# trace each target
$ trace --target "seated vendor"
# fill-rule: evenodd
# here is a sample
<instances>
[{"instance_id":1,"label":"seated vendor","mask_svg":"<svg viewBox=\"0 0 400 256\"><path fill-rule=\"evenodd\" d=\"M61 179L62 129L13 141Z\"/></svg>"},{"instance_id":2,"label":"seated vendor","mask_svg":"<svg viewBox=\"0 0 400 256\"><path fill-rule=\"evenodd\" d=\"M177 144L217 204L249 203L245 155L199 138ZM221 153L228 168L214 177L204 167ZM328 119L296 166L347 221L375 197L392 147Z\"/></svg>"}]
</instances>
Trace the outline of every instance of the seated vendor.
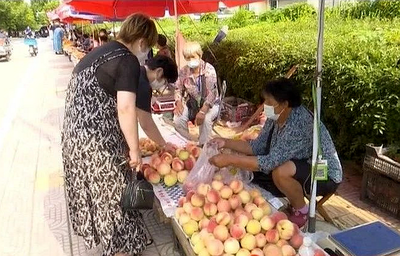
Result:
<instances>
[{"instance_id":1,"label":"seated vendor","mask_svg":"<svg viewBox=\"0 0 400 256\"><path fill-rule=\"evenodd\" d=\"M176 63L172 59L165 56L157 56L149 60L143 67L142 65L139 80L136 104L139 123L146 135L157 144L162 147L166 145L165 141L157 127L151 115L152 110L151 107L152 91L165 87L169 83L175 83L178 77L178 72Z\"/></svg>"},{"instance_id":2,"label":"seated vendor","mask_svg":"<svg viewBox=\"0 0 400 256\"><path fill-rule=\"evenodd\" d=\"M188 64L182 68L179 73L179 77L175 85L176 88L175 93L176 107L174 111L174 124L177 131L183 136L189 139L191 139L188 128L188 120L199 127L199 145L206 143L211 135L213 122L218 115L219 107L219 98L217 86L217 76L214 67L201 59L203 53L200 44L196 42L187 42L184 47L183 52L184 57Z\"/></svg>"},{"instance_id":3,"label":"seated vendor","mask_svg":"<svg viewBox=\"0 0 400 256\"><path fill-rule=\"evenodd\" d=\"M313 143L313 114L301 104L301 95L297 87L290 80L283 78L267 83L263 91L265 113L267 120L258 138L249 142L218 138L213 140L222 148L228 148L243 154L244 156L225 154L219 154L210 159L211 163L218 167L234 166L254 172L254 183L267 190L277 197L287 197L290 202L292 209L289 219L301 227L307 222L308 207L303 196L310 191L310 184L311 162ZM318 181L317 195L323 196L335 192L342 179L342 169L340 161L330 135L325 126L321 124L320 134L321 139L322 158L327 160L328 168L328 181Z\"/></svg>"}]
</instances>

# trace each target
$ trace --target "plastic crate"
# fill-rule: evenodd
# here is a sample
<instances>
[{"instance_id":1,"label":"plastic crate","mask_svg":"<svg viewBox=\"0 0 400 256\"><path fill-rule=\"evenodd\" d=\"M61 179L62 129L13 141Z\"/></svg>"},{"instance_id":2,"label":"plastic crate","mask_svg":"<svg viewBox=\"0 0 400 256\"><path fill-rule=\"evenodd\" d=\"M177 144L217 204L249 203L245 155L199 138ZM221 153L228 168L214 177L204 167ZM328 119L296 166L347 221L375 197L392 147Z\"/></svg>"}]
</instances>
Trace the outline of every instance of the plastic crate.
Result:
<instances>
[{"instance_id":1,"label":"plastic crate","mask_svg":"<svg viewBox=\"0 0 400 256\"><path fill-rule=\"evenodd\" d=\"M221 113L221 117L223 121L238 122L242 122L252 116L255 111L255 105L252 103L243 99L238 98L234 97L227 97L223 99L222 104L223 107Z\"/></svg>"},{"instance_id":2,"label":"plastic crate","mask_svg":"<svg viewBox=\"0 0 400 256\"><path fill-rule=\"evenodd\" d=\"M371 145L366 145L366 154L363 166L363 177L361 195L361 200L367 200L397 217L400 217L400 164L385 156L377 153L379 152L379 148Z\"/></svg>"}]
</instances>

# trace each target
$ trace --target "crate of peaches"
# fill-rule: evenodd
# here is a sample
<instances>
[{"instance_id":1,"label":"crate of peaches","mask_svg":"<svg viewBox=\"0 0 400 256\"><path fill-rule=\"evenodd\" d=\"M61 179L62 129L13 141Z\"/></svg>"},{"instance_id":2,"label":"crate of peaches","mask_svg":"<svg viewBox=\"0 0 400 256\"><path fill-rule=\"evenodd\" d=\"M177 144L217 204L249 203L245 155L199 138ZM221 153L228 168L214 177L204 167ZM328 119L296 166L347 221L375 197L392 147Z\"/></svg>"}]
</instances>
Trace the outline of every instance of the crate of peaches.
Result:
<instances>
[{"instance_id":1,"label":"crate of peaches","mask_svg":"<svg viewBox=\"0 0 400 256\"><path fill-rule=\"evenodd\" d=\"M288 220L286 215L273 209L257 189L247 190L240 180L234 179L228 184L224 184L221 177L216 175L211 184L200 184L195 191L188 192L186 196L181 198L175 214L175 218L190 241L194 252L200 256L226 256L230 255L243 256L295 256L303 242L303 236L297 225ZM314 256L325 255L323 251L315 248Z\"/></svg>"},{"instance_id":2,"label":"crate of peaches","mask_svg":"<svg viewBox=\"0 0 400 256\"><path fill-rule=\"evenodd\" d=\"M149 163L143 164L141 168L145 178L152 184L158 184L163 182L167 187L171 187L178 183L183 183L195 164L200 154L201 150L196 144L189 142L184 148L180 148L174 145L168 144L165 148L154 153L152 155Z\"/></svg>"}]
</instances>

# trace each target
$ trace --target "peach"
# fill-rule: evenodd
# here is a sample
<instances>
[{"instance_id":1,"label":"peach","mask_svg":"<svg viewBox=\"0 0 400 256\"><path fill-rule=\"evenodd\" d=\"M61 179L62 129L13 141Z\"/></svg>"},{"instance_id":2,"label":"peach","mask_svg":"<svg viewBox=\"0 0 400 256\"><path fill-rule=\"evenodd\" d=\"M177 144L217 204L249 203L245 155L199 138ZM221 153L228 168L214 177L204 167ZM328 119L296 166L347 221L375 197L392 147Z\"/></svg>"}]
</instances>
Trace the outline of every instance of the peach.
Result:
<instances>
[{"instance_id":1,"label":"peach","mask_svg":"<svg viewBox=\"0 0 400 256\"><path fill-rule=\"evenodd\" d=\"M269 244L265 246L263 250L264 254L264 255L269 256L283 256L281 248L277 246L272 244Z\"/></svg>"},{"instance_id":2,"label":"peach","mask_svg":"<svg viewBox=\"0 0 400 256\"><path fill-rule=\"evenodd\" d=\"M208 184L201 183L197 188L197 193L204 196L204 197L208 195L207 194L211 189L210 185Z\"/></svg>"},{"instance_id":3,"label":"peach","mask_svg":"<svg viewBox=\"0 0 400 256\"><path fill-rule=\"evenodd\" d=\"M303 243L303 236L300 234L294 234L290 240L290 244L293 248L297 249L301 248L300 247Z\"/></svg>"},{"instance_id":4,"label":"peach","mask_svg":"<svg viewBox=\"0 0 400 256\"><path fill-rule=\"evenodd\" d=\"M266 203L266 200L261 196L259 196L255 198L254 197L253 202L254 204L259 207L262 203Z\"/></svg>"},{"instance_id":5,"label":"peach","mask_svg":"<svg viewBox=\"0 0 400 256\"><path fill-rule=\"evenodd\" d=\"M190 215L186 213L182 213L180 216L178 221L181 226L182 226L191 220Z\"/></svg>"},{"instance_id":6,"label":"peach","mask_svg":"<svg viewBox=\"0 0 400 256\"><path fill-rule=\"evenodd\" d=\"M207 249L205 248L201 250L198 254L198 256L210 256L210 254L209 254Z\"/></svg>"},{"instance_id":7,"label":"peach","mask_svg":"<svg viewBox=\"0 0 400 256\"><path fill-rule=\"evenodd\" d=\"M200 240L198 243L194 244L193 249L193 251L197 254L199 254L202 250L206 248L203 241Z\"/></svg>"},{"instance_id":8,"label":"peach","mask_svg":"<svg viewBox=\"0 0 400 256\"><path fill-rule=\"evenodd\" d=\"M210 220L206 218L205 218L199 221L199 229L202 230L207 228L209 224Z\"/></svg>"},{"instance_id":9,"label":"peach","mask_svg":"<svg viewBox=\"0 0 400 256\"><path fill-rule=\"evenodd\" d=\"M242 192L238 192L240 193L238 194L241 199L242 203L245 204L249 203L251 199L250 193L248 191L244 190L240 191Z\"/></svg>"},{"instance_id":10,"label":"peach","mask_svg":"<svg viewBox=\"0 0 400 256\"><path fill-rule=\"evenodd\" d=\"M231 220L231 217L229 213L227 212L221 212L217 214L216 219L217 223L221 225L224 225L225 226L229 224Z\"/></svg>"},{"instance_id":11,"label":"peach","mask_svg":"<svg viewBox=\"0 0 400 256\"><path fill-rule=\"evenodd\" d=\"M283 256L295 256L296 254L296 252L294 248L289 245L283 245L281 248Z\"/></svg>"},{"instance_id":12,"label":"peach","mask_svg":"<svg viewBox=\"0 0 400 256\"><path fill-rule=\"evenodd\" d=\"M211 203L206 203L204 206L204 212L206 216L213 216L217 213L217 209L218 210L216 205Z\"/></svg>"},{"instance_id":13,"label":"peach","mask_svg":"<svg viewBox=\"0 0 400 256\"><path fill-rule=\"evenodd\" d=\"M229 201L225 199L221 199L217 204L218 212L229 212L231 211L231 207Z\"/></svg>"},{"instance_id":14,"label":"peach","mask_svg":"<svg viewBox=\"0 0 400 256\"><path fill-rule=\"evenodd\" d=\"M217 191L213 189L211 189L211 190L207 192L206 199L207 197L208 202L216 204L220 200L220 196L218 192L219 191Z\"/></svg>"},{"instance_id":15,"label":"peach","mask_svg":"<svg viewBox=\"0 0 400 256\"><path fill-rule=\"evenodd\" d=\"M320 249L316 249L314 252L314 256L325 256L326 255L324 251Z\"/></svg>"},{"instance_id":16,"label":"peach","mask_svg":"<svg viewBox=\"0 0 400 256\"><path fill-rule=\"evenodd\" d=\"M191 237L190 240L193 245L197 244L199 241L203 241L202 240L201 236L199 232L194 232Z\"/></svg>"},{"instance_id":17,"label":"peach","mask_svg":"<svg viewBox=\"0 0 400 256\"><path fill-rule=\"evenodd\" d=\"M192 148L197 147L196 143L192 141L190 141L186 144L185 149L190 153L192 149Z\"/></svg>"},{"instance_id":18,"label":"peach","mask_svg":"<svg viewBox=\"0 0 400 256\"><path fill-rule=\"evenodd\" d=\"M179 219L180 216L184 213L185 213L184 209L182 207L178 207L175 212L175 218L178 219Z\"/></svg>"},{"instance_id":19,"label":"peach","mask_svg":"<svg viewBox=\"0 0 400 256\"><path fill-rule=\"evenodd\" d=\"M189 220L188 222L182 225L183 230L186 235L190 237L193 233L198 231L198 224L197 222L193 220Z\"/></svg>"},{"instance_id":20,"label":"peach","mask_svg":"<svg viewBox=\"0 0 400 256\"><path fill-rule=\"evenodd\" d=\"M250 234L246 234L241 240L240 243L242 248L246 249L250 251L254 249L256 246L256 239L254 235Z\"/></svg>"},{"instance_id":21,"label":"peach","mask_svg":"<svg viewBox=\"0 0 400 256\"><path fill-rule=\"evenodd\" d=\"M200 156L201 150L200 148L196 146L197 147L193 147L190 151L191 155L196 158L198 158Z\"/></svg>"},{"instance_id":22,"label":"peach","mask_svg":"<svg viewBox=\"0 0 400 256\"><path fill-rule=\"evenodd\" d=\"M178 180L177 179L177 175L172 173L168 173L170 174L165 175L164 180L164 182L167 187L171 187L175 185L176 184Z\"/></svg>"},{"instance_id":23,"label":"peach","mask_svg":"<svg viewBox=\"0 0 400 256\"><path fill-rule=\"evenodd\" d=\"M270 215L272 211L270 204L267 202L260 204L259 207L260 208L263 210L264 215Z\"/></svg>"},{"instance_id":24,"label":"peach","mask_svg":"<svg viewBox=\"0 0 400 256\"><path fill-rule=\"evenodd\" d=\"M274 220L269 216L264 216L260 221L261 226L263 230L267 231L273 228L274 228L275 224Z\"/></svg>"},{"instance_id":25,"label":"peach","mask_svg":"<svg viewBox=\"0 0 400 256\"><path fill-rule=\"evenodd\" d=\"M230 227L230 233L231 237L236 238L234 239L239 239L243 238L246 233L246 232L245 228L238 224L235 224Z\"/></svg>"},{"instance_id":26,"label":"peach","mask_svg":"<svg viewBox=\"0 0 400 256\"><path fill-rule=\"evenodd\" d=\"M252 217L256 220L260 221L261 219L264 215L262 209L261 209L257 207L258 208L256 208L251 211Z\"/></svg>"},{"instance_id":27,"label":"peach","mask_svg":"<svg viewBox=\"0 0 400 256\"><path fill-rule=\"evenodd\" d=\"M189 214L191 213L193 207L191 203L189 202L187 202L183 204L183 208L186 213Z\"/></svg>"},{"instance_id":28,"label":"peach","mask_svg":"<svg viewBox=\"0 0 400 256\"><path fill-rule=\"evenodd\" d=\"M174 158L172 162L172 169L178 172L183 170L184 168L184 163L181 159L177 158Z\"/></svg>"},{"instance_id":29,"label":"peach","mask_svg":"<svg viewBox=\"0 0 400 256\"><path fill-rule=\"evenodd\" d=\"M281 239L275 244L279 247L283 247L285 245L289 245L289 243L285 240Z\"/></svg>"},{"instance_id":30,"label":"peach","mask_svg":"<svg viewBox=\"0 0 400 256\"><path fill-rule=\"evenodd\" d=\"M181 197L178 202L178 206L181 207L183 207L183 204L187 202L187 201L186 197Z\"/></svg>"},{"instance_id":31,"label":"peach","mask_svg":"<svg viewBox=\"0 0 400 256\"><path fill-rule=\"evenodd\" d=\"M155 169L151 167L148 167L144 169L143 174L147 181L148 179L149 181L149 175L154 172L156 172L156 171Z\"/></svg>"},{"instance_id":32,"label":"peach","mask_svg":"<svg viewBox=\"0 0 400 256\"><path fill-rule=\"evenodd\" d=\"M264 254L262 250L263 249L257 248L253 249L251 252L251 256L264 256Z\"/></svg>"},{"instance_id":33,"label":"peach","mask_svg":"<svg viewBox=\"0 0 400 256\"><path fill-rule=\"evenodd\" d=\"M150 164L146 163L142 164L141 168L140 168L143 173L147 168L151 167Z\"/></svg>"},{"instance_id":34,"label":"peach","mask_svg":"<svg viewBox=\"0 0 400 256\"><path fill-rule=\"evenodd\" d=\"M196 192L192 190L191 190L186 194L187 202L190 202L191 200L191 198Z\"/></svg>"},{"instance_id":35,"label":"peach","mask_svg":"<svg viewBox=\"0 0 400 256\"><path fill-rule=\"evenodd\" d=\"M286 214L282 212L279 211L274 213L271 216L271 218L273 218L275 222L276 223L277 223L281 220L288 219Z\"/></svg>"},{"instance_id":36,"label":"peach","mask_svg":"<svg viewBox=\"0 0 400 256\"><path fill-rule=\"evenodd\" d=\"M267 242L270 243L277 243L279 240L279 234L277 230L275 229L271 229L267 231L265 235L266 237Z\"/></svg>"},{"instance_id":37,"label":"peach","mask_svg":"<svg viewBox=\"0 0 400 256\"><path fill-rule=\"evenodd\" d=\"M204 205L205 201L205 199L203 195L199 194L194 194L191 198L191 202L193 206L198 207L202 207Z\"/></svg>"},{"instance_id":38,"label":"peach","mask_svg":"<svg viewBox=\"0 0 400 256\"><path fill-rule=\"evenodd\" d=\"M155 172L153 172L149 174L149 182L154 184L158 184L161 180L161 175L160 177L159 173Z\"/></svg>"},{"instance_id":39,"label":"peach","mask_svg":"<svg viewBox=\"0 0 400 256\"><path fill-rule=\"evenodd\" d=\"M177 173L178 182L180 183L184 183L184 182L189 174L189 172L185 170L181 171Z\"/></svg>"},{"instance_id":40,"label":"peach","mask_svg":"<svg viewBox=\"0 0 400 256\"><path fill-rule=\"evenodd\" d=\"M251 255L249 250L242 248L237 252L236 256L249 256Z\"/></svg>"},{"instance_id":41,"label":"peach","mask_svg":"<svg viewBox=\"0 0 400 256\"><path fill-rule=\"evenodd\" d=\"M229 198L229 202L231 206L231 209L234 210L238 208L242 204L241 199L238 195L233 195L233 196Z\"/></svg>"},{"instance_id":42,"label":"peach","mask_svg":"<svg viewBox=\"0 0 400 256\"><path fill-rule=\"evenodd\" d=\"M213 233L214 237L219 240L223 242L229 238L229 232L227 227L223 225L219 225L214 229Z\"/></svg>"},{"instance_id":43,"label":"peach","mask_svg":"<svg viewBox=\"0 0 400 256\"><path fill-rule=\"evenodd\" d=\"M173 161L173 157L170 153L166 152L165 152L160 156L162 157L160 157L163 162L169 165L171 165L172 161Z\"/></svg>"},{"instance_id":44,"label":"peach","mask_svg":"<svg viewBox=\"0 0 400 256\"><path fill-rule=\"evenodd\" d=\"M259 222L260 221L254 220L250 220L247 225L246 227L246 231L251 234L254 235L255 235L261 232L261 226Z\"/></svg>"},{"instance_id":45,"label":"peach","mask_svg":"<svg viewBox=\"0 0 400 256\"><path fill-rule=\"evenodd\" d=\"M171 169L170 165L164 162L160 163L157 167L157 170L159 174L163 176L169 173L170 173Z\"/></svg>"},{"instance_id":46,"label":"peach","mask_svg":"<svg viewBox=\"0 0 400 256\"><path fill-rule=\"evenodd\" d=\"M177 154L180 160L183 161L187 160L189 158L190 154L187 150L181 150L183 149L179 150L179 152L177 152Z\"/></svg>"},{"instance_id":47,"label":"peach","mask_svg":"<svg viewBox=\"0 0 400 256\"><path fill-rule=\"evenodd\" d=\"M250 219L249 219L247 215L243 214L235 218L235 222L234 223L239 225L244 228L246 227Z\"/></svg>"},{"instance_id":48,"label":"peach","mask_svg":"<svg viewBox=\"0 0 400 256\"><path fill-rule=\"evenodd\" d=\"M222 242L220 240L214 239L212 239L208 242L207 247L208 253L212 256L218 256L222 254L224 250L224 246Z\"/></svg>"},{"instance_id":49,"label":"peach","mask_svg":"<svg viewBox=\"0 0 400 256\"><path fill-rule=\"evenodd\" d=\"M261 233L257 233L259 234L255 235L256 241L256 245L258 248L262 248L266 245L267 241L265 235Z\"/></svg>"},{"instance_id":50,"label":"peach","mask_svg":"<svg viewBox=\"0 0 400 256\"><path fill-rule=\"evenodd\" d=\"M258 189L254 188L250 190L250 194L253 199L258 197L262 196L260 191Z\"/></svg>"},{"instance_id":51,"label":"peach","mask_svg":"<svg viewBox=\"0 0 400 256\"><path fill-rule=\"evenodd\" d=\"M294 233L294 227L292 222L288 220L282 220L277 223L276 227L279 233L280 238L287 240L290 240Z\"/></svg>"},{"instance_id":52,"label":"peach","mask_svg":"<svg viewBox=\"0 0 400 256\"><path fill-rule=\"evenodd\" d=\"M212 181L211 185L214 190L219 191L221 190L224 185L222 182L223 181L215 180L213 181Z\"/></svg>"},{"instance_id":53,"label":"peach","mask_svg":"<svg viewBox=\"0 0 400 256\"><path fill-rule=\"evenodd\" d=\"M293 223L294 229L294 234L300 234L301 233L300 229L297 224Z\"/></svg>"},{"instance_id":54,"label":"peach","mask_svg":"<svg viewBox=\"0 0 400 256\"><path fill-rule=\"evenodd\" d=\"M243 208L241 206L237 208L234 213L235 218L239 216L240 215L245 212Z\"/></svg>"},{"instance_id":55,"label":"peach","mask_svg":"<svg viewBox=\"0 0 400 256\"><path fill-rule=\"evenodd\" d=\"M184 169L189 170L189 171L192 170L193 166L194 167L196 160L193 156L189 156L189 158L184 161Z\"/></svg>"},{"instance_id":56,"label":"peach","mask_svg":"<svg viewBox=\"0 0 400 256\"><path fill-rule=\"evenodd\" d=\"M254 204L252 203L248 203L244 206L246 207L244 208L246 212L251 213L252 210L257 208L258 207Z\"/></svg>"},{"instance_id":57,"label":"peach","mask_svg":"<svg viewBox=\"0 0 400 256\"><path fill-rule=\"evenodd\" d=\"M228 238L224 243L224 251L227 253L231 254L235 254L239 251L240 247L240 245L238 241L236 239L232 238Z\"/></svg>"},{"instance_id":58,"label":"peach","mask_svg":"<svg viewBox=\"0 0 400 256\"><path fill-rule=\"evenodd\" d=\"M198 221L199 221L204 218L204 213L202 209L198 207L193 207L192 212L191 210L190 216L193 220Z\"/></svg>"},{"instance_id":59,"label":"peach","mask_svg":"<svg viewBox=\"0 0 400 256\"><path fill-rule=\"evenodd\" d=\"M215 219L216 218L211 218L213 219L210 219L207 229L207 230L209 233L213 233L214 229L218 226L218 224Z\"/></svg>"},{"instance_id":60,"label":"peach","mask_svg":"<svg viewBox=\"0 0 400 256\"><path fill-rule=\"evenodd\" d=\"M220 181L224 180L223 179L222 175L218 173L214 175L213 180Z\"/></svg>"},{"instance_id":61,"label":"peach","mask_svg":"<svg viewBox=\"0 0 400 256\"><path fill-rule=\"evenodd\" d=\"M243 182L241 180L235 179L233 180L232 180L229 186L232 189L233 193L237 194L238 193L243 190Z\"/></svg>"},{"instance_id":62,"label":"peach","mask_svg":"<svg viewBox=\"0 0 400 256\"><path fill-rule=\"evenodd\" d=\"M226 186L226 185L222 187L220 191L221 198L225 199L229 199L232 195L233 193L232 189L228 186Z\"/></svg>"},{"instance_id":63,"label":"peach","mask_svg":"<svg viewBox=\"0 0 400 256\"><path fill-rule=\"evenodd\" d=\"M163 163L162 162L161 158L156 154L155 154L153 155L152 156L150 161L150 165L155 168L157 168L159 164Z\"/></svg>"}]
</instances>

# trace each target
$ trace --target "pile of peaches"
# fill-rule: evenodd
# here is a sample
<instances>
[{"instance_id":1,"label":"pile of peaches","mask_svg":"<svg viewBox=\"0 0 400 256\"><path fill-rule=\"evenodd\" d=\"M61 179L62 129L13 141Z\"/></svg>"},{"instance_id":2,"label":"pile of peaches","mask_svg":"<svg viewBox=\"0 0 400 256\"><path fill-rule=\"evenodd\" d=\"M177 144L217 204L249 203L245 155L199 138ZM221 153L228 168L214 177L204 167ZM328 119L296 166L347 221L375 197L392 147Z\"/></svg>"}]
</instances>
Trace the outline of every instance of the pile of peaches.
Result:
<instances>
[{"instance_id":1,"label":"pile of peaches","mask_svg":"<svg viewBox=\"0 0 400 256\"><path fill-rule=\"evenodd\" d=\"M163 181L166 186L169 187L173 186L178 183L183 183L195 164L197 159L200 155L201 149L193 143L189 142L184 148L179 148L174 145L167 145L164 149L157 152L152 155L149 164L143 164L141 168L145 178L150 182L154 184L158 184Z\"/></svg>"},{"instance_id":2,"label":"pile of peaches","mask_svg":"<svg viewBox=\"0 0 400 256\"><path fill-rule=\"evenodd\" d=\"M245 189L242 181L235 179L228 184L222 183L222 176L216 174L211 184L200 184L195 191L189 191L186 196L181 198L175 216L183 231L189 238L194 251L198 256L227 256L231 255L242 256L296 256L296 250L303 244L303 237L297 226L287 219L286 215L281 212L273 213L269 204L262 196L259 190L255 189L249 190Z\"/></svg>"}]
</instances>

